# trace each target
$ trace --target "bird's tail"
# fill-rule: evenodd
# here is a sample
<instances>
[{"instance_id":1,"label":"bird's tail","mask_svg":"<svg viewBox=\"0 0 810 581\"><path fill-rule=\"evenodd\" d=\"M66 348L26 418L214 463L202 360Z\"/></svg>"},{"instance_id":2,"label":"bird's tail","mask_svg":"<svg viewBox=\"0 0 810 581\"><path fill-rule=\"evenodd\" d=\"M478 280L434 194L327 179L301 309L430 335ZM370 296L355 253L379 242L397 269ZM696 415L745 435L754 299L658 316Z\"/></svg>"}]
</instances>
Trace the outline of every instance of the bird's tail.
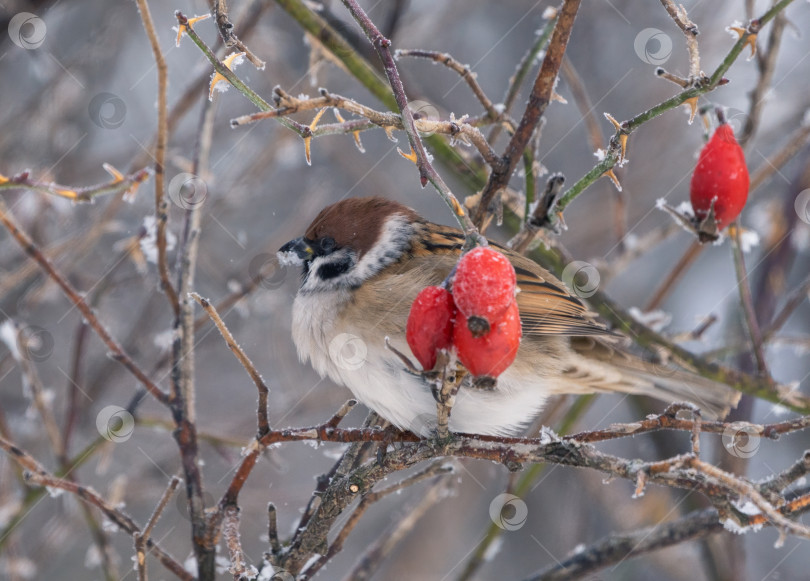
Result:
<instances>
[{"instance_id":1,"label":"bird's tail","mask_svg":"<svg viewBox=\"0 0 810 581\"><path fill-rule=\"evenodd\" d=\"M650 396L667 403L686 401L699 407L706 418L724 418L739 401L741 394L727 385L705 378L672 365L633 355L605 342L591 338L573 338L572 346L578 357L573 372L565 377L580 385L579 392L616 392Z\"/></svg>"}]
</instances>

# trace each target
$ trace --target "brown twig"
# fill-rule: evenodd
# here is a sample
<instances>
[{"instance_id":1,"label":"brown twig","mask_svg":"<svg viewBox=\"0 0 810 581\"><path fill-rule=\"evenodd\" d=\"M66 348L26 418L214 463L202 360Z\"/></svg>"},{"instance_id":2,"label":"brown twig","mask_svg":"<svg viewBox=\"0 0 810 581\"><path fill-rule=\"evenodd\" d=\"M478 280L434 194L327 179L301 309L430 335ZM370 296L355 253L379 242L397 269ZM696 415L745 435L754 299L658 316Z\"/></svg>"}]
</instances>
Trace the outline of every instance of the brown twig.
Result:
<instances>
[{"instance_id":1,"label":"brown twig","mask_svg":"<svg viewBox=\"0 0 810 581\"><path fill-rule=\"evenodd\" d=\"M390 50L391 41L387 40L355 0L343 0L344 4L363 30L383 63L384 69L398 106L404 129L416 160L416 164L420 174L420 181L423 187L429 182L433 185L452 212L464 233L469 245L486 244L464 209L431 164L414 124L413 114L408 105L408 101L393 57Z\"/></svg>"},{"instance_id":2,"label":"brown twig","mask_svg":"<svg viewBox=\"0 0 810 581\"><path fill-rule=\"evenodd\" d=\"M810 277L807 277L799 286L789 293L781 310L774 316L772 321L762 333L762 339L765 343L777 333L787 321L795 310L810 296Z\"/></svg>"},{"instance_id":3,"label":"brown twig","mask_svg":"<svg viewBox=\"0 0 810 581\"><path fill-rule=\"evenodd\" d=\"M629 533L621 534L613 534L595 543L528 577L523 581L560 581L578 579L613 565L617 565L629 558L639 557L646 553L692 540L696 540L724 530L724 526L717 509L706 509L693 512L672 522L661 523ZM780 510L780 514L797 516L807 511L810 506L810 498L803 496L792 501ZM747 526L770 524L762 515L754 515L747 521Z\"/></svg>"},{"instance_id":4,"label":"brown twig","mask_svg":"<svg viewBox=\"0 0 810 581\"><path fill-rule=\"evenodd\" d=\"M152 172L146 168L134 171L126 175L122 174L110 164L104 163L103 167L112 177L109 181L89 186L67 186L55 183L32 179L29 171L24 171L10 178L0 175L0 192L5 190L26 189L68 199L76 203L91 202L97 197L104 195L122 193L126 196L133 197L140 184L147 180Z\"/></svg>"},{"instance_id":5,"label":"brown twig","mask_svg":"<svg viewBox=\"0 0 810 581\"><path fill-rule=\"evenodd\" d=\"M357 581L370 579L385 559L392 551L415 526L422 517L443 498L447 495L451 482L450 474L453 469L445 465L438 470L437 474L446 473L444 477L438 478L413 506L409 507L403 512L403 516L392 524L390 528L378 538L358 560L355 566L343 579Z\"/></svg>"},{"instance_id":6,"label":"brown twig","mask_svg":"<svg viewBox=\"0 0 810 581\"><path fill-rule=\"evenodd\" d=\"M161 49L148 4L146 0L136 0L142 22L151 46L157 69L158 91L157 99L158 109L158 123L157 138L154 155L156 236L156 241L158 260L158 269L162 288L165 293L176 316L181 312L177 293L171 282L168 265L166 230L168 219L168 201L165 194L165 159L168 136L167 90L168 84L168 68Z\"/></svg>"},{"instance_id":7,"label":"brown twig","mask_svg":"<svg viewBox=\"0 0 810 581\"><path fill-rule=\"evenodd\" d=\"M521 59L513 76L509 78L509 83L503 101L503 114L508 115L512 109L523 83L534 63L541 51L548 43L556 23L558 12L556 8L550 8L544 16L548 16L548 20L534 42ZM494 144L502 129L502 125L495 125L488 138L489 142Z\"/></svg>"},{"instance_id":8,"label":"brown twig","mask_svg":"<svg viewBox=\"0 0 810 581\"><path fill-rule=\"evenodd\" d=\"M50 489L63 490L96 507L111 521L128 534L133 535L142 531L131 518L120 510L111 506L93 490L70 481L56 477L47 472L37 461L26 452L0 436L0 446L14 461L26 470L26 479L30 482ZM149 538L147 546L167 569L177 577L186 581L195 580L187 571L155 542Z\"/></svg>"},{"instance_id":9,"label":"brown twig","mask_svg":"<svg viewBox=\"0 0 810 581\"><path fill-rule=\"evenodd\" d=\"M672 0L661 0L662 4L672 19L684 34L689 55L689 80L691 85L703 77L700 67L700 60L698 42L697 43L698 30L697 26L689 19L686 11L683 5L676 6Z\"/></svg>"},{"instance_id":10,"label":"brown twig","mask_svg":"<svg viewBox=\"0 0 810 581\"><path fill-rule=\"evenodd\" d=\"M242 348L238 345L216 310L208 301L195 292L191 292L191 296L206 312L219 331L229 348L248 373L257 388L259 395L259 401L257 409L258 418L257 422L258 428L257 437L260 438L269 432L268 407L268 398L269 390L260 374Z\"/></svg>"},{"instance_id":11,"label":"brown twig","mask_svg":"<svg viewBox=\"0 0 810 581\"><path fill-rule=\"evenodd\" d=\"M453 472L453 468L444 461L440 460L434 462L424 469L398 482L379 491L373 491L363 495L357 506L348 518L330 545L327 553L301 573L310 578L316 573L329 561L342 551L345 541L354 529L370 506L391 494L401 491L420 482L437 476L446 475ZM442 486L446 486L446 482L442 482ZM354 579L351 575L349 578Z\"/></svg>"},{"instance_id":12,"label":"brown twig","mask_svg":"<svg viewBox=\"0 0 810 581\"><path fill-rule=\"evenodd\" d=\"M484 223L485 216L491 203L498 191L505 187L550 100L571 31L581 0L565 0L561 9L544 59L536 79L525 111L506 149L499 167L492 170L475 215L475 223L480 225Z\"/></svg>"},{"instance_id":13,"label":"brown twig","mask_svg":"<svg viewBox=\"0 0 810 581\"><path fill-rule=\"evenodd\" d=\"M105 344L117 361L121 362L128 371L139 380L144 387L155 399L164 404L168 404L168 394L159 388L124 351L120 345L110 334L80 294L72 286L55 268L34 243L18 226L4 203L0 199L0 221L20 246L62 290L67 297L76 307L93 330Z\"/></svg>"},{"instance_id":14,"label":"brown twig","mask_svg":"<svg viewBox=\"0 0 810 581\"><path fill-rule=\"evenodd\" d=\"M757 83L749 95L749 107L745 123L740 134L737 138L741 146L746 149L758 129L766 93L770 89L774 74L783 32L788 22L785 12L780 12L774 19L767 42L767 49L756 53L759 78Z\"/></svg>"},{"instance_id":15,"label":"brown twig","mask_svg":"<svg viewBox=\"0 0 810 581\"><path fill-rule=\"evenodd\" d=\"M645 307L645 311L652 311L661 307L664 301L675 288L680 278L685 275L689 268L700 255L703 249L703 245L693 241L672 269L668 273L665 279L660 284Z\"/></svg>"},{"instance_id":16,"label":"brown twig","mask_svg":"<svg viewBox=\"0 0 810 581\"><path fill-rule=\"evenodd\" d=\"M231 126L240 126L271 118L284 118L299 112L332 107L344 110L364 118L364 119L325 125L313 126L302 125L288 119L292 123L296 123L300 135L305 139L326 135L345 134L353 134L357 141L357 133L376 127L403 130L404 126L401 116L391 113L377 111L348 98L321 89L319 98L301 99L291 96L278 86L274 90L276 109L242 116L231 120ZM436 133L447 135L453 139L474 145L488 164L498 163L498 158L484 136L476 126L465 118L443 121L432 119L414 119L414 126L419 133L429 134Z\"/></svg>"},{"instance_id":17,"label":"brown twig","mask_svg":"<svg viewBox=\"0 0 810 581\"><path fill-rule=\"evenodd\" d=\"M766 360L763 349L763 340L753 301L749 284L748 275L742 250L740 238L741 234L739 225L732 225L731 239L735 271L737 278L737 285L746 328L751 341L751 349L757 364L757 371L762 378L769 378Z\"/></svg>"},{"instance_id":18,"label":"brown twig","mask_svg":"<svg viewBox=\"0 0 810 581\"><path fill-rule=\"evenodd\" d=\"M233 575L234 581L238 581L241 579L252 578L256 576L257 572L254 567L246 565L244 552L241 545L239 529L240 521L240 509L236 506L229 506L225 508L222 532L229 555L231 566L228 571Z\"/></svg>"},{"instance_id":19,"label":"brown twig","mask_svg":"<svg viewBox=\"0 0 810 581\"><path fill-rule=\"evenodd\" d=\"M228 8L226 0L209 0L209 4L216 21L218 30L221 38L225 46L229 48L236 48L237 51L245 53L245 57L259 70L264 70L266 63L255 55L237 36L234 31L234 26L230 21L228 15Z\"/></svg>"},{"instance_id":20,"label":"brown twig","mask_svg":"<svg viewBox=\"0 0 810 581\"><path fill-rule=\"evenodd\" d=\"M146 555L147 549L147 543L150 538L153 529L165 508L181 481L177 476L173 476L169 482L142 532L137 532L133 534L135 546L136 558L136 564L140 581L147 581Z\"/></svg>"},{"instance_id":21,"label":"brown twig","mask_svg":"<svg viewBox=\"0 0 810 581\"><path fill-rule=\"evenodd\" d=\"M541 196L532 214L523 223L520 231L508 242L508 246L519 253L525 253L542 230L548 213L549 207L553 205L566 180L562 174L554 174L548 178L544 192Z\"/></svg>"},{"instance_id":22,"label":"brown twig","mask_svg":"<svg viewBox=\"0 0 810 581\"><path fill-rule=\"evenodd\" d=\"M462 64L447 53L432 51L412 49L400 49L394 52L394 58L398 60L401 57L411 57L428 59L445 66L458 73L470 88L485 110L492 121L498 121L501 117L501 113L499 113L491 101L486 95L478 82L475 75L468 66Z\"/></svg>"}]
</instances>

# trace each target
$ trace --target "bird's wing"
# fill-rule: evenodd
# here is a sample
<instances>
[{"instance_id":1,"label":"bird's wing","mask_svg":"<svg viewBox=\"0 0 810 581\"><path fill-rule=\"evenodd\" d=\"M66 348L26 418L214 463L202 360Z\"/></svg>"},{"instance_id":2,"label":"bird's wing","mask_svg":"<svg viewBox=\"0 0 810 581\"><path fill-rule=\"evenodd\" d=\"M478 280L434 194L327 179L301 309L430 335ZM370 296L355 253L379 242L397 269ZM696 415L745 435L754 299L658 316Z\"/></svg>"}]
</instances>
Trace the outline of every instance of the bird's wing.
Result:
<instances>
[{"instance_id":1,"label":"bird's wing","mask_svg":"<svg viewBox=\"0 0 810 581\"><path fill-rule=\"evenodd\" d=\"M585 306L578 297L569 292L562 282L529 259L509 252L509 257L515 267L519 291L517 300L520 311L524 335L562 335L573 336L610 334L605 326L596 321L596 315Z\"/></svg>"}]
</instances>

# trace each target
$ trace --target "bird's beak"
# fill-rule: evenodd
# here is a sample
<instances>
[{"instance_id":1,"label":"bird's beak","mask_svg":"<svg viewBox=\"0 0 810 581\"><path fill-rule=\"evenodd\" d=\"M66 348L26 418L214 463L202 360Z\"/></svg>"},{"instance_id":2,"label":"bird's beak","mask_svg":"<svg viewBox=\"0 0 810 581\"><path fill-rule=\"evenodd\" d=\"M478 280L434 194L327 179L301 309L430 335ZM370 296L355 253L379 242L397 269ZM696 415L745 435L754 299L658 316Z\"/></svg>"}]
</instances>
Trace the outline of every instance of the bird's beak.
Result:
<instances>
[{"instance_id":1,"label":"bird's beak","mask_svg":"<svg viewBox=\"0 0 810 581\"><path fill-rule=\"evenodd\" d=\"M277 253L280 263L284 264L301 265L314 257L314 250L305 238L299 237L284 244Z\"/></svg>"}]
</instances>

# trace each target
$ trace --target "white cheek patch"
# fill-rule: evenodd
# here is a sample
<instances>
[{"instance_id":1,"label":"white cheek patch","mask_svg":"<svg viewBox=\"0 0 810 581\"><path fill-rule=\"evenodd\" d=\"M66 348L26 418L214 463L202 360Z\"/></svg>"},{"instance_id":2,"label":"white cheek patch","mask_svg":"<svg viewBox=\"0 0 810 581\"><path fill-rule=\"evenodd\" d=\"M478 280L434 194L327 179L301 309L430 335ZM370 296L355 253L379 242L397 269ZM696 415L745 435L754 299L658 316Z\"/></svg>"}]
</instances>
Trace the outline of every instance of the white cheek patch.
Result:
<instances>
[{"instance_id":1,"label":"white cheek patch","mask_svg":"<svg viewBox=\"0 0 810 581\"><path fill-rule=\"evenodd\" d=\"M413 227L410 221L406 216L400 214L390 217L384 224L380 234L380 238L374 246L365 254L350 273L360 281L364 281L370 278L387 266L397 261L410 243L410 239L413 234Z\"/></svg>"},{"instance_id":2,"label":"white cheek patch","mask_svg":"<svg viewBox=\"0 0 810 581\"><path fill-rule=\"evenodd\" d=\"M326 267L331 263L336 263L346 260L348 249L341 249L330 255L316 258L312 260L309 266L309 273L301 289L302 293L321 292L349 288L355 288L378 273L387 266L397 261L410 243L410 239L413 234L413 227L407 217L402 215L395 215L387 219L381 230L380 238L370 250L366 252L358 262L347 269L344 273L324 279L318 275L321 268Z\"/></svg>"}]
</instances>

